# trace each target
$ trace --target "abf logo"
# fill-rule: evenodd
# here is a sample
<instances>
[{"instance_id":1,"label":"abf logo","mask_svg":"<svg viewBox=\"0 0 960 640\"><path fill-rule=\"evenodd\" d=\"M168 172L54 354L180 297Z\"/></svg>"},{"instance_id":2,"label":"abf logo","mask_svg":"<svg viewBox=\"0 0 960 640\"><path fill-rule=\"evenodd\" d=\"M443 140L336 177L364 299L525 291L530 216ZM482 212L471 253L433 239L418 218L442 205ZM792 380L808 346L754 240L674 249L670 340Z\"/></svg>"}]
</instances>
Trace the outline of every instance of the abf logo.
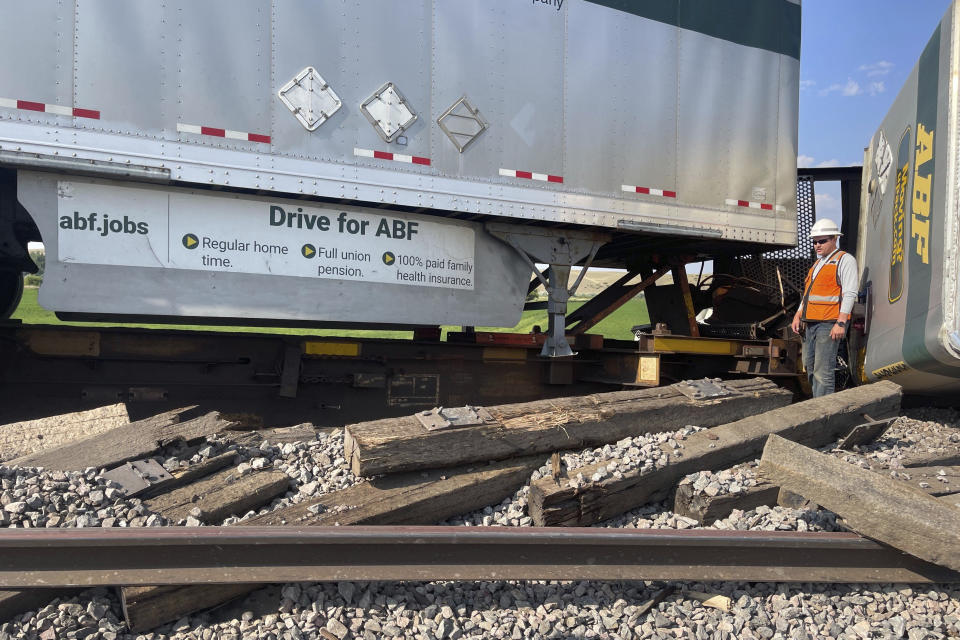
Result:
<instances>
[{"instance_id":1,"label":"abf logo","mask_svg":"<svg viewBox=\"0 0 960 640\"><path fill-rule=\"evenodd\" d=\"M921 258L922 263L929 265L930 224L930 207L931 203L932 171L928 170L925 176L920 176L920 170L922 166L933 158L934 131L926 129L922 123L918 123L915 156L913 197L912 204L911 237L916 240L915 247L916 254Z\"/></svg>"}]
</instances>

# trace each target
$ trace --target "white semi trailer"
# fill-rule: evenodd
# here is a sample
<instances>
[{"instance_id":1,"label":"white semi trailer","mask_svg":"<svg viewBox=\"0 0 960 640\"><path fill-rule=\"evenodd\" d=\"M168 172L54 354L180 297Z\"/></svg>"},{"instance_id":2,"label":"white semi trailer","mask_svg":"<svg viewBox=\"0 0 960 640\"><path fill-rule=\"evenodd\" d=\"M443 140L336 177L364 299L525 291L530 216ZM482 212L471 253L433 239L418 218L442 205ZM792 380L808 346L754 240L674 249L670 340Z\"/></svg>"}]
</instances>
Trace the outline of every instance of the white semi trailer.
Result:
<instances>
[{"instance_id":1,"label":"white semi trailer","mask_svg":"<svg viewBox=\"0 0 960 640\"><path fill-rule=\"evenodd\" d=\"M349 3L284 0L131 2L39 0L5 5L0 31L0 164L0 268L5 271L0 308L14 307L28 241L43 241L47 256L40 305L71 317L183 321L210 318L316 323L513 326L519 318L535 264L549 264L550 328L545 355L569 355L563 332L569 265L650 266L681 255L690 260L795 245L800 6L797 0L749 0L737 3L597 0L490 0L468 3L439 0L383 0Z\"/></svg>"},{"instance_id":2,"label":"white semi trailer","mask_svg":"<svg viewBox=\"0 0 960 640\"><path fill-rule=\"evenodd\" d=\"M66 317L193 321L197 319L352 326L445 324L511 326L517 322L536 264L548 264L550 324L544 355L569 355L564 333L568 269L573 264L614 266L654 275L667 263L751 253L797 245L796 174L800 4L792 0L750 0L734 3L598 0L493 0L477 3L416 0L337 4L300 0L125 2L40 0L5 6L0 31L0 162L0 318L17 306L24 271L32 271L26 243L42 240L48 253L40 303ZM851 334L854 367L865 380L889 378L919 393L949 391L960 383L960 222L958 218L958 18L955 3L945 16L866 151L857 252L862 270L863 320Z\"/></svg>"}]
</instances>

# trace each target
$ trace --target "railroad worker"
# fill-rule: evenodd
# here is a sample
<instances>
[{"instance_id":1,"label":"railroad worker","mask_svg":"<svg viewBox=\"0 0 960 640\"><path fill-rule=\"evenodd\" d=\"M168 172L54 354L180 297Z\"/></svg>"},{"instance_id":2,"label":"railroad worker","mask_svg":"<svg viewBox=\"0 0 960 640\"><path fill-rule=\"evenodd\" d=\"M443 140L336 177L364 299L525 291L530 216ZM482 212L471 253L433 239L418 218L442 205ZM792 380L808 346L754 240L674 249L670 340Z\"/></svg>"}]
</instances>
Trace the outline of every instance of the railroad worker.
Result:
<instances>
[{"instance_id":1,"label":"railroad worker","mask_svg":"<svg viewBox=\"0 0 960 640\"><path fill-rule=\"evenodd\" d=\"M858 267L854 256L837 248L838 240L841 233L835 222L828 219L819 219L813 226L810 234L818 259L808 272L805 281L803 298L792 322L792 331L803 335L803 361L814 398L835 392L835 371L839 342L845 335L848 321L857 297L858 285Z\"/></svg>"}]
</instances>

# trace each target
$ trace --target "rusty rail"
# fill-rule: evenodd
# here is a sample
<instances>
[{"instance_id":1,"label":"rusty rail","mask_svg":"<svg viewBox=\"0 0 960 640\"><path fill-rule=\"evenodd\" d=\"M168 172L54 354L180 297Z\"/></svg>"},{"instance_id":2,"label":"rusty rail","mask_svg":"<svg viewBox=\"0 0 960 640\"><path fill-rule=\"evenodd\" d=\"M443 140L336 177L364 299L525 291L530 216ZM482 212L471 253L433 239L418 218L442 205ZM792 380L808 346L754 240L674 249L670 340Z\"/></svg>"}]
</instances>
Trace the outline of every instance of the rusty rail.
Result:
<instances>
[{"instance_id":1,"label":"rusty rail","mask_svg":"<svg viewBox=\"0 0 960 640\"><path fill-rule=\"evenodd\" d=\"M235 527L104 529L0 529L0 588L111 585L143 585L351 580L502 580L506 579L603 580L633 580L648 579L815 582L877 582L930 583L960 582L959 574L850 533L749 532L698 530L626 530L593 528L359 527Z\"/></svg>"}]
</instances>

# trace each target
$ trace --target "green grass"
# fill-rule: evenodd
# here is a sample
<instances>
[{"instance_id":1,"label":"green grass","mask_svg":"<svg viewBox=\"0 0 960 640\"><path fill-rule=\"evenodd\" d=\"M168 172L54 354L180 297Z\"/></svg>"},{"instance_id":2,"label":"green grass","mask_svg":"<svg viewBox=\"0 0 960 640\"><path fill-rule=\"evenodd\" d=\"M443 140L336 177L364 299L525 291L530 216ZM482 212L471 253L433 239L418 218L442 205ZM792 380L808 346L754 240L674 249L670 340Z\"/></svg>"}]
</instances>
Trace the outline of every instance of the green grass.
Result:
<instances>
[{"instance_id":1,"label":"green grass","mask_svg":"<svg viewBox=\"0 0 960 640\"><path fill-rule=\"evenodd\" d=\"M48 324L103 327L108 326L121 326L151 328L289 334L294 335L315 335L349 337L390 338L411 338L411 331L348 330L231 326L177 325L102 323L64 322L57 319L54 313L43 308L38 303L38 288L28 288L24 290L23 298L13 317L29 324ZM608 338L628 340L634 338L629 329L634 325L646 323L649 319L643 298L635 298L616 311L590 330L590 334L600 334ZM525 311L518 325L512 328L495 328L477 327L477 330L503 332L528 333L538 324L545 331L547 327L547 311ZM570 301L570 311L580 308L584 301ZM443 330L459 331L460 327L444 326Z\"/></svg>"}]
</instances>

